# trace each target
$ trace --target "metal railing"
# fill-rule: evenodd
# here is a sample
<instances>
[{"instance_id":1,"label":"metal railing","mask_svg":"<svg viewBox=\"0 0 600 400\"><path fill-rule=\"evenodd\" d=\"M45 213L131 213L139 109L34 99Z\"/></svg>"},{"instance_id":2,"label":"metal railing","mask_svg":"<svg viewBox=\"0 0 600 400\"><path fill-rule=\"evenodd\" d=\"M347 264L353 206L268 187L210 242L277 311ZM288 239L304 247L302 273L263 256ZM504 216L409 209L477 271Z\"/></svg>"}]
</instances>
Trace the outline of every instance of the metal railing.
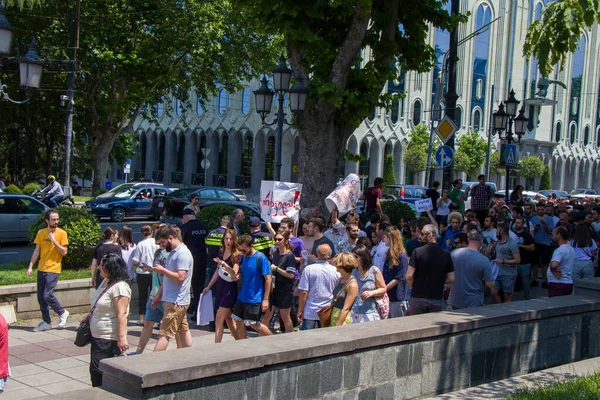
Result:
<instances>
[{"instance_id":1,"label":"metal railing","mask_svg":"<svg viewBox=\"0 0 600 400\"><path fill-rule=\"evenodd\" d=\"M213 177L213 186L221 187L225 187L227 183L227 176L223 174L214 174Z\"/></svg>"},{"instance_id":2,"label":"metal railing","mask_svg":"<svg viewBox=\"0 0 600 400\"><path fill-rule=\"evenodd\" d=\"M251 187L251 176L248 176L240 175L235 177L235 187L241 189L250 189Z\"/></svg>"},{"instance_id":3,"label":"metal railing","mask_svg":"<svg viewBox=\"0 0 600 400\"><path fill-rule=\"evenodd\" d=\"M136 181L140 181L145 179L145 170L134 170L134 175L133 179Z\"/></svg>"},{"instance_id":4,"label":"metal railing","mask_svg":"<svg viewBox=\"0 0 600 400\"><path fill-rule=\"evenodd\" d=\"M152 181L155 182L162 182L164 179L164 171L152 171Z\"/></svg>"},{"instance_id":5,"label":"metal railing","mask_svg":"<svg viewBox=\"0 0 600 400\"><path fill-rule=\"evenodd\" d=\"M171 183L178 184L182 184L183 182L183 172L172 172L171 175Z\"/></svg>"},{"instance_id":6,"label":"metal railing","mask_svg":"<svg viewBox=\"0 0 600 400\"><path fill-rule=\"evenodd\" d=\"M191 179L192 185L196 185L205 186L205 173L192 173L191 175Z\"/></svg>"}]
</instances>

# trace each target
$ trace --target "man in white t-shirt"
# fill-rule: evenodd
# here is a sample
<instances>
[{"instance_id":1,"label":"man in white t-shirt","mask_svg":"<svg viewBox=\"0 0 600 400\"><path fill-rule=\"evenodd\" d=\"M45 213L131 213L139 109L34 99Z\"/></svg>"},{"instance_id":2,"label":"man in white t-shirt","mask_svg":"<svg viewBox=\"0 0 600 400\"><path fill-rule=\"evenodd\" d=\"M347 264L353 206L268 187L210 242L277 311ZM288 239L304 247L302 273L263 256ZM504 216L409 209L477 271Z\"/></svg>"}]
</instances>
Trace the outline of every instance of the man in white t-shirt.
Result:
<instances>
[{"instance_id":1,"label":"man in white t-shirt","mask_svg":"<svg viewBox=\"0 0 600 400\"><path fill-rule=\"evenodd\" d=\"M140 318L137 325L143 325L144 323L146 304L148 300L148 294L150 290L152 282L152 273L150 269L153 265L154 256L156 251L159 247L152 235L152 229L150 225L145 225L140 229L144 239L138 243L133 255L133 263L137 265L136 272L136 280L138 287L138 303Z\"/></svg>"},{"instance_id":2,"label":"man in white t-shirt","mask_svg":"<svg viewBox=\"0 0 600 400\"><path fill-rule=\"evenodd\" d=\"M572 270L575 258L574 250L569 243L569 234L567 229L563 226L559 226L554 231L553 237L555 242L560 245L553 253L547 273L548 287L548 296L551 297L568 295L572 294L573 289Z\"/></svg>"},{"instance_id":3,"label":"man in white t-shirt","mask_svg":"<svg viewBox=\"0 0 600 400\"><path fill-rule=\"evenodd\" d=\"M373 259L373 265L379 268L382 273L385 262L385 259L387 255L389 248L385 243L383 239L385 229L392 225L386 221L381 221L378 225L376 231L378 237L380 241L377 246Z\"/></svg>"},{"instance_id":4,"label":"man in white t-shirt","mask_svg":"<svg viewBox=\"0 0 600 400\"><path fill-rule=\"evenodd\" d=\"M182 241L180 229L175 226L163 226L156 232L156 239L161 247L165 248L169 253L165 267L158 264L154 265L153 271L164 276L163 284L151 303L154 309L160 300L164 304L164 316L160 327L159 338L154 351L165 351L170 339L178 336L181 347L190 347L192 343L192 338L190 333L186 314L191 298L190 294L191 280L193 272L193 258L191 253Z\"/></svg>"},{"instance_id":5,"label":"man in white t-shirt","mask_svg":"<svg viewBox=\"0 0 600 400\"><path fill-rule=\"evenodd\" d=\"M319 310L329 305L333 299L333 291L340 277L339 273L336 270L327 260L331 258L331 248L326 244L321 244L316 250L318 261L305 267L298 286L299 293L298 320L302 321L301 330L307 330L321 327L320 321L317 314Z\"/></svg>"}]
</instances>

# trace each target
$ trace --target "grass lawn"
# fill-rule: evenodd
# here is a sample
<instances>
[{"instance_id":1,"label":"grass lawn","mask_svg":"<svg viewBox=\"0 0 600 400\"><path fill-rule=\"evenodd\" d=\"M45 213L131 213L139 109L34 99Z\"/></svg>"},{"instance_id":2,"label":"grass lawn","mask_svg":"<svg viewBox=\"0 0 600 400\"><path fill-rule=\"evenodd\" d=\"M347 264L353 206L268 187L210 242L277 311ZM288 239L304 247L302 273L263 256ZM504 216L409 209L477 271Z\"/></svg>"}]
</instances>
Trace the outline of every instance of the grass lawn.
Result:
<instances>
[{"instance_id":1,"label":"grass lawn","mask_svg":"<svg viewBox=\"0 0 600 400\"><path fill-rule=\"evenodd\" d=\"M92 199L95 197L89 196L73 196L74 201L77 202L84 202Z\"/></svg>"},{"instance_id":2,"label":"grass lawn","mask_svg":"<svg viewBox=\"0 0 600 400\"><path fill-rule=\"evenodd\" d=\"M8 263L0 264L0 286L7 285L30 283L35 283L37 280L37 270L35 267L31 276L27 276L26 273L28 265L28 262L14 262L12 263ZM88 267L77 270L70 270L72 269L63 270L59 276L59 280L65 280L90 278L91 274Z\"/></svg>"},{"instance_id":3,"label":"grass lawn","mask_svg":"<svg viewBox=\"0 0 600 400\"><path fill-rule=\"evenodd\" d=\"M519 389L512 395L506 397L506 399L515 400L561 400L565 399L572 400L593 400L600 399L600 374L598 373L585 377L580 377L570 380L560 380L555 383L538 387L533 389L527 388Z\"/></svg>"}]
</instances>

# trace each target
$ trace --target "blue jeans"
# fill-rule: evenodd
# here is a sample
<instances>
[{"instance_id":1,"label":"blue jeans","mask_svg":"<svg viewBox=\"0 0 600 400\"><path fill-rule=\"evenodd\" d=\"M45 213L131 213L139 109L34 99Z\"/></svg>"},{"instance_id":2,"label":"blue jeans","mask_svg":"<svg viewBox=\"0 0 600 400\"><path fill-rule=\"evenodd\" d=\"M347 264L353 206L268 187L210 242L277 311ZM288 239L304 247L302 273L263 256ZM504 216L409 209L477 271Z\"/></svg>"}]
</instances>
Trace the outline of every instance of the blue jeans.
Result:
<instances>
[{"instance_id":1,"label":"blue jeans","mask_svg":"<svg viewBox=\"0 0 600 400\"><path fill-rule=\"evenodd\" d=\"M521 278L522 282L523 292L524 296L524 300L528 300L531 299L530 292L530 272L531 264L518 264L517 267L518 273Z\"/></svg>"},{"instance_id":2,"label":"blue jeans","mask_svg":"<svg viewBox=\"0 0 600 400\"><path fill-rule=\"evenodd\" d=\"M42 272L38 271L37 276L37 295L38 301L42 315L43 321L49 324L51 323L49 308L50 306L59 316L65 311L54 294L54 290L58 281L59 274L47 272Z\"/></svg>"},{"instance_id":3,"label":"blue jeans","mask_svg":"<svg viewBox=\"0 0 600 400\"><path fill-rule=\"evenodd\" d=\"M64 196L60 195L55 195L49 199L49 202L53 208L57 208L58 206L58 202L62 201L62 200Z\"/></svg>"},{"instance_id":4,"label":"blue jeans","mask_svg":"<svg viewBox=\"0 0 600 400\"><path fill-rule=\"evenodd\" d=\"M309 330L314 329L321 328L321 324L319 320L310 320L304 319L300 328L300 330Z\"/></svg>"}]
</instances>

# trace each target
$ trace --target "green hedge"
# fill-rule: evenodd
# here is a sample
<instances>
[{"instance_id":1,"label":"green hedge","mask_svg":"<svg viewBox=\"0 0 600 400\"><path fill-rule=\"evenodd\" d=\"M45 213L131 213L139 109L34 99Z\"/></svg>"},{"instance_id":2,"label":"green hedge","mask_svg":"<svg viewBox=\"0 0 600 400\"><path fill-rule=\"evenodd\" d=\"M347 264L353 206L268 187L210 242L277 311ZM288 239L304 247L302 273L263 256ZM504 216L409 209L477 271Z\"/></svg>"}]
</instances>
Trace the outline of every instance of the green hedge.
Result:
<instances>
[{"instance_id":1,"label":"green hedge","mask_svg":"<svg viewBox=\"0 0 600 400\"><path fill-rule=\"evenodd\" d=\"M22 194L22 193L21 189L17 186L13 184L12 184L4 188L3 191L6 193Z\"/></svg>"},{"instance_id":2,"label":"green hedge","mask_svg":"<svg viewBox=\"0 0 600 400\"><path fill-rule=\"evenodd\" d=\"M243 207L237 207L225 204L216 204L201 208L197 215L197 219L201 220L206 226L208 230L212 230L218 227L222 217L228 215L230 216L233 210L237 208L242 208L246 215L244 222L239 226L243 234L244 233L249 233L247 221L250 216L259 216L250 210Z\"/></svg>"},{"instance_id":3,"label":"green hedge","mask_svg":"<svg viewBox=\"0 0 600 400\"><path fill-rule=\"evenodd\" d=\"M94 197L94 198L98 196L107 192L109 191L105 189L100 189L96 191L97 192L92 193L92 197Z\"/></svg>"},{"instance_id":4,"label":"green hedge","mask_svg":"<svg viewBox=\"0 0 600 400\"><path fill-rule=\"evenodd\" d=\"M23 194L31 196L35 191L37 191L41 190L41 187L36 183L32 182L27 184L23 187L22 192Z\"/></svg>"},{"instance_id":5,"label":"green hedge","mask_svg":"<svg viewBox=\"0 0 600 400\"><path fill-rule=\"evenodd\" d=\"M400 223L400 218L405 218L416 219L416 215L413 209L406 203L399 200L393 200L389 201L381 201L382 210L384 214L388 215L392 224L396 226Z\"/></svg>"},{"instance_id":6,"label":"green hedge","mask_svg":"<svg viewBox=\"0 0 600 400\"><path fill-rule=\"evenodd\" d=\"M100 225L97 221L96 217L79 208L69 207L59 207L59 227L67 232L69 242L68 253L64 258L62 264L64 269L75 269L89 266L95 246L99 243L101 236L101 229ZM32 244L35 239L37 232L41 229L47 227L42 214L37 221L29 227L28 236Z\"/></svg>"}]
</instances>

